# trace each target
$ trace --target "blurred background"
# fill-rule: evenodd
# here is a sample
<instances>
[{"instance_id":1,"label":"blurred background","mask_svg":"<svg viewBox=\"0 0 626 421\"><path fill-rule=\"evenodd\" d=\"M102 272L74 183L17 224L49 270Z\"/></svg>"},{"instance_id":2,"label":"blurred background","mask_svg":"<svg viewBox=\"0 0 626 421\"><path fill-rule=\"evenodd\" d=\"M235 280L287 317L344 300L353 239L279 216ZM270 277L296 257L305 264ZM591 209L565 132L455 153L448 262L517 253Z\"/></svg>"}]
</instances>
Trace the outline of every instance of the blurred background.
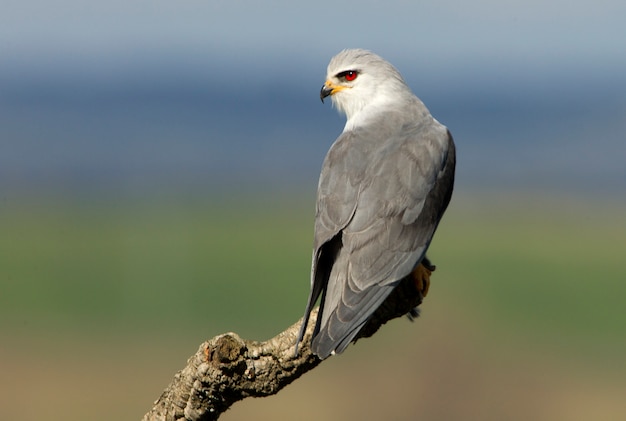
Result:
<instances>
[{"instance_id":1,"label":"blurred background","mask_svg":"<svg viewBox=\"0 0 626 421\"><path fill-rule=\"evenodd\" d=\"M344 125L344 118L318 98L328 60L344 47L370 48L393 63L435 116L452 130L458 148L457 190L428 255L439 267L418 321L398 320L302 377L274 397L238 402L222 419L555 420L626 419L626 267L626 45L626 4L622 1L371 1L351 2L135 1L3 0L0 18L0 381L0 418L16 420L56 419L77 420L140 419L202 341L229 330L260 341L281 331L302 316L308 292L315 190L323 156Z\"/></svg>"}]
</instances>

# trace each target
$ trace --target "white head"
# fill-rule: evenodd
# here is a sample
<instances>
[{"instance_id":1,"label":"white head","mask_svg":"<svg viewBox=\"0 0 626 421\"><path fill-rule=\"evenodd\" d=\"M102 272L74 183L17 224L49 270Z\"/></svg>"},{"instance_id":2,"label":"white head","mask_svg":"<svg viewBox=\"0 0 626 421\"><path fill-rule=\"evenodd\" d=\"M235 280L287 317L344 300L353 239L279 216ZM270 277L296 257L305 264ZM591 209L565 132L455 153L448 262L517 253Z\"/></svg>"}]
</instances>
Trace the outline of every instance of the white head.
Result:
<instances>
[{"instance_id":1,"label":"white head","mask_svg":"<svg viewBox=\"0 0 626 421\"><path fill-rule=\"evenodd\" d=\"M332 58L328 66L326 81L321 90L320 95L321 100L330 95L334 105L347 116L348 122L366 107L383 105L388 106L394 102L404 103L407 99L407 95L414 97L397 69L379 56L369 51L361 49L345 49Z\"/></svg>"}]
</instances>

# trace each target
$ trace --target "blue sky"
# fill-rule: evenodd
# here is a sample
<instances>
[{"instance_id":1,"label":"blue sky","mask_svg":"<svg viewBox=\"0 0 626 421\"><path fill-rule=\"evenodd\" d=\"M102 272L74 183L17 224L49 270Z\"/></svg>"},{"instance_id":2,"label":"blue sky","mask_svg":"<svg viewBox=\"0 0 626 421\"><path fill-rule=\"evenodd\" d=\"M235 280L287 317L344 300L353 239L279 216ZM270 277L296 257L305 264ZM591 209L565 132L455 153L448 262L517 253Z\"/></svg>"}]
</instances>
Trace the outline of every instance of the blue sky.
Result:
<instances>
[{"instance_id":1,"label":"blue sky","mask_svg":"<svg viewBox=\"0 0 626 421\"><path fill-rule=\"evenodd\" d=\"M341 2L324 0L311 2L271 1L264 2L226 1L126 1L114 0L106 2L27 0L23 1L5 0L0 21L0 35L3 41L0 51L3 55L60 54L78 53L95 56L147 49L168 50L201 50L226 54L271 54L285 58L302 54L327 55L347 46L359 46L385 51L386 55L403 56L410 63L410 56L449 61L493 54L526 58L558 59L562 57L609 57L623 52L625 4L620 0L578 1L553 0L549 2L533 0L525 1L377 1Z\"/></svg>"},{"instance_id":2,"label":"blue sky","mask_svg":"<svg viewBox=\"0 0 626 421\"><path fill-rule=\"evenodd\" d=\"M126 177L181 177L205 179L221 172L234 172L245 178L263 180L262 174L284 181L286 173L308 183L315 179L323 156L344 122L329 105L321 105L317 97L329 58L344 47L370 48L395 64L437 118L450 127L459 144L459 182L479 185L498 180L506 184L545 184L546 180L570 181L570 188L626 187L626 137L626 24L626 4L622 1L429 1L292 2L194 1L4 1L0 26L0 185L25 185L36 179L85 179L85 173L116 174Z\"/></svg>"}]
</instances>

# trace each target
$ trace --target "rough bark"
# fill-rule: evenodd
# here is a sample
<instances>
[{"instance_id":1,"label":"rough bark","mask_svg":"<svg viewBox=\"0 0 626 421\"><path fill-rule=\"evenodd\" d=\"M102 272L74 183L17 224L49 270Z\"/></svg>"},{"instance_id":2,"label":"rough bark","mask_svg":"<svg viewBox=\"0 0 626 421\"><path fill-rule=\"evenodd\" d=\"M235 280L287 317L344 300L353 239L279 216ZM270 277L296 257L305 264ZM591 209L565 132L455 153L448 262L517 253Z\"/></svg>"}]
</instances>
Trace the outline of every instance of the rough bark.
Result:
<instances>
[{"instance_id":1,"label":"rough bark","mask_svg":"<svg viewBox=\"0 0 626 421\"><path fill-rule=\"evenodd\" d=\"M221 334L203 343L195 354L187 360L187 366L176 374L173 380L154 404L153 408L144 416L143 421L160 420L215 420L235 402L248 397L261 397L275 394L283 388L323 361L312 353L309 346L318 310L316 308L311 315L311 320L297 355L294 352L295 342L302 319L273 338L263 342L244 340L234 333ZM411 278L403 280L361 331L357 338L368 337L374 334L380 326L392 319L406 314L417 316L415 309L421 302L423 297L416 289Z\"/></svg>"}]
</instances>

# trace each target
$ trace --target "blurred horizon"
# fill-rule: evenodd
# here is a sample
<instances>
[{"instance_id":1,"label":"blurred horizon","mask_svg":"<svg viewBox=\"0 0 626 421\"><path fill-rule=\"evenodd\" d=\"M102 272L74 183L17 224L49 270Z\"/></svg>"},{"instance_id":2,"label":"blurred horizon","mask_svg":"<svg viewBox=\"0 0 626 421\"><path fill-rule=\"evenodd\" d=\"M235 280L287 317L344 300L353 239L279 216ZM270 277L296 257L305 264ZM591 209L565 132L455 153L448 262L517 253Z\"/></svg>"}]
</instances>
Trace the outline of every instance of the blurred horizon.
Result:
<instances>
[{"instance_id":1,"label":"blurred horizon","mask_svg":"<svg viewBox=\"0 0 626 421\"><path fill-rule=\"evenodd\" d=\"M329 104L319 104L317 92L323 80L323 63L307 71L306 86L290 80L277 84L267 83L248 89L214 82L227 80L226 76L212 74L183 77L179 69L168 69L141 81L141 74L150 74L150 60L133 62L110 80L85 72L77 82L67 74L52 76L23 72L22 77L0 83L2 154L0 158L0 186L5 190L76 189L76 194L102 189L102 193L123 185L145 190L170 184L175 188L190 186L229 191L229 182L244 189L314 186L324 154L341 130L344 120ZM626 149L623 133L626 129L625 69L606 68L589 75L566 75L566 69L556 69L545 78L531 83L532 75L505 82L491 81L462 72L446 77L410 69L404 76L436 117L451 129L459 150L458 189L513 189L566 190L579 195L594 193L610 194L626 191L626 168L622 164ZM467 77L464 87L457 79ZM288 69L287 73L297 73L299 69ZM234 75L236 81L247 77Z\"/></svg>"}]
</instances>

